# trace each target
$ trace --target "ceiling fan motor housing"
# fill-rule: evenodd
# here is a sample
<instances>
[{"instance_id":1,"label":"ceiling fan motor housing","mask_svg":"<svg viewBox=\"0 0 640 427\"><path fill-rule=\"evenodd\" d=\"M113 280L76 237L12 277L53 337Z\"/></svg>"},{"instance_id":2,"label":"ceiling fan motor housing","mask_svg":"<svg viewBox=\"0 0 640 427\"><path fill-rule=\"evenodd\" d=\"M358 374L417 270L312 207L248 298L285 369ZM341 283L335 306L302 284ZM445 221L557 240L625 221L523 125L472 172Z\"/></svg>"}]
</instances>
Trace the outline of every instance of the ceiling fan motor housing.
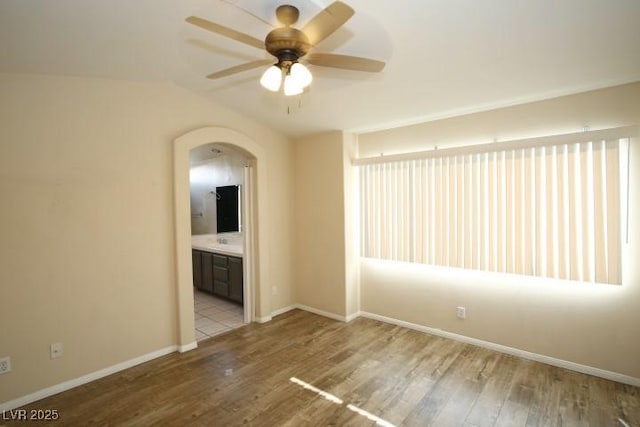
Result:
<instances>
[{"instance_id":1,"label":"ceiling fan motor housing","mask_svg":"<svg viewBox=\"0 0 640 427\"><path fill-rule=\"evenodd\" d=\"M277 57L280 62L287 61L295 62L301 57L305 55L309 50L312 47L306 35L300 30L288 26L286 27L278 28L271 31L267 36L265 40L265 46L267 51L274 56Z\"/></svg>"}]
</instances>

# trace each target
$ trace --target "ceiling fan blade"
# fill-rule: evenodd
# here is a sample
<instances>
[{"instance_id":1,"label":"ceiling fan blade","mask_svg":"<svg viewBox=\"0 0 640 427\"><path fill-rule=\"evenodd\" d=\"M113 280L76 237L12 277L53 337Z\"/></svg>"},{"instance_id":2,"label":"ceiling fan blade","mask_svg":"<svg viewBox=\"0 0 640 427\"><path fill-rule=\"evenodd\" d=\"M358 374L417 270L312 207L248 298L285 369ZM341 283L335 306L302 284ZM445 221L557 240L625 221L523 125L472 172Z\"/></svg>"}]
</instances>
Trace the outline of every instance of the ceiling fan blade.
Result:
<instances>
[{"instance_id":1,"label":"ceiling fan blade","mask_svg":"<svg viewBox=\"0 0 640 427\"><path fill-rule=\"evenodd\" d=\"M209 79L216 79L224 77L241 72L246 71L273 63L275 59L265 59L261 60L258 60L246 63L236 66L225 69L211 74L206 77Z\"/></svg>"},{"instance_id":2,"label":"ceiling fan blade","mask_svg":"<svg viewBox=\"0 0 640 427\"><path fill-rule=\"evenodd\" d=\"M386 66L385 62L375 60L366 58L336 54L320 53L313 53L305 56L306 61L311 64L320 66L368 72L379 72Z\"/></svg>"},{"instance_id":3,"label":"ceiling fan blade","mask_svg":"<svg viewBox=\"0 0 640 427\"><path fill-rule=\"evenodd\" d=\"M335 1L316 15L301 29L306 35L312 45L316 45L334 32L351 18L355 11L349 6L339 1Z\"/></svg>"},{"instance_id":4,"label":"ceiling fan blade","mask_svg":"<svg viewBox=\"0 0 640 427\"><path fill-rule=\"evenodd\" d=\"M212 22L204 19L193 16L189 16L185 21L204 29L221 35L243 43L263 50L265 46L263 41L246 34L234 30Z\"/></svg>"}]
</instances>

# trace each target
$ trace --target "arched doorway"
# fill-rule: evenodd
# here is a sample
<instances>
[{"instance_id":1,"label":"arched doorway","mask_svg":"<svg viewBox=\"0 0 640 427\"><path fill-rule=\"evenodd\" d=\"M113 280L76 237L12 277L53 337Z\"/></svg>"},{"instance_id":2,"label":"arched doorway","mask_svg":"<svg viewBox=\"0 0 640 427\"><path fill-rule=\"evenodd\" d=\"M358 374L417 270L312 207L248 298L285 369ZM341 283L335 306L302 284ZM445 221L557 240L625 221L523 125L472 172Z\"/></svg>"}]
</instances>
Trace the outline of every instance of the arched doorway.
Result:
<instances>
[{"instance_id":1,"label":"arched doorway","mask_svg":"<svg viewBox=\"0 0 640 427\"><path fill-rule=\"evenodd\" d=\"M252 140L239 132L223 127L206 127L191 131L174 140L174 201L176 256L176 264L178 335L178 346L181 353L197 347L194 324L194 303L191 252L191 225L189 171L189 153L193 148L212 143L222 143L231 145L245 152L250 160L250 166L246 176L248 180L245 184L248 200L245 210L247 229L245 236L245 295L247 295L247 306L245 320L249 322L264 317L269 305L269 293L263 290L266 263L260 268L259 259L266 259L265 239L260 237L260 213L265 211L267 189L265 153L263 149Z\"/></svg>"}]
</instances>

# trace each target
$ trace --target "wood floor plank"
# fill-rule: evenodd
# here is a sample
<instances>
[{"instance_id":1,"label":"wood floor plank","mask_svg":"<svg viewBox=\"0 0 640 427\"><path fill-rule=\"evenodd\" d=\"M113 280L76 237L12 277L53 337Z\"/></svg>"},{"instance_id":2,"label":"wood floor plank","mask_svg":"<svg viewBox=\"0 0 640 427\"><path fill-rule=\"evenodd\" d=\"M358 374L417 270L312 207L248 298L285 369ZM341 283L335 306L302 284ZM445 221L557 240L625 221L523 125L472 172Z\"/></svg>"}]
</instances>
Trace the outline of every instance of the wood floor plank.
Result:
<instances>
[{"instance_id":1,"label":"wood floor plank","mask_svg":"<svg viewBox=\"0 0 640 427\"><path fill-rule=\"evenodd\" d=\"M591 423L598 423L596 425L619 425L617 418L621 415L606 408L615 407L615 387L614 383L600 378L593 377L589 377L589 419Z\"/></svg>"},{"instance_id":2,"label":"wood floor plank","mask_svg":"<svg viewBox=\"0 0 640 427\"><path fill-rule=\"evenodd\" d=\"M530 401L528 405L529 409L529 414L527 420L527 426L546 426L565 425L561 416L559 408L561 395L561 391L557 386L561 380L560 374L561 370L551 366L537 363L533 363L530 367L528 383L533 389L533 393Z\"/></svg>"},{"instance_id":3,"label":"wood floor plank","mask_svg":"<svg viewBox=\"0 0 640 427\"><path fill-rule=\"evenodd\" d=\"M521 427L526 425L529 412L529 408L524 404L508 400L503 405L496 421L495 426L498 427Z\"/></svg>"},{"instance_id":4,"label":"wood floor plank","mask_svg":"<svg viewBox=\"0 0 640 427\"><path fill-rule=\"evenodd\" d=\"M587 417L588 413L589 391L588 378L578 373L565 370L553 369L560 372L560 378L556 384L562 384L562 387L557 387L559 394L559 403L558 407L559 417L558 424L566 426L589 427L589 422Z\"/></svg>"},{"instance_id":5,"label":"wood floor plank","mask_svg":"<svg viewBox=\"0 0 640 427\"><path fill-rule=\"evenodd\" d=\"M513 356L501 354L495 354L495 363L494 368L488 375L487 381L483 389L466 419L466 422L479 427L489 427L495 425L503 405L512 382L517 361Z\"/></svg>"},{"instance_id":6,"label":"wood floor plank","mask_svg":"<svg viewBox=\"0 0 640 427\"><path fill-rule=\"evenodd\" d=\"M640 426L640 388L627 385L623 385L617 389L615 395L616 406L618 409L618 419L623 421L630 426Z\"/></svg>"},{"instance_id":7,"label":"wood floor plank","mask_svg":"<svg viewBox=\"0 0 640 427\"><path fill-rule=\"evenodd\" d=\"M465 358L461 353L465 345L457 342L449 347L449 351L443 351L444 358L441 361L442 363L436 371L442 373L434 385L416 407L403 422L405 425L418 426L433 425L435 421L464 380L465 370L469 368L471 361L469 358Z\"/></svg>"},{"instance_id":8,"label":"wood floor plank","mask_svg":"<svg viewBox=\"0 0 640 427\"><path fill-rule=\"evenodd\" d=\"M470 424L468 417L476 402L482 392L495 365L496 356L494 352L476 347L470 347L461 353L461 357L467 358L469 362L469 368L464 371L464 380L458 383L458 387L449 401L444 407L433 424L440 425L453 425L460 424L460 420L464 420Z\"/></svg>"},{"instance_id":9,"label":"wood floor plank","mask_svg":"<svg viewBox=\"0 0 640 427\"><path fill-rule=\"evenodd\" d=\"M640 426L640 392L638 388L530 361L365 318L359 318L347 324L298 310L283 314L267 324L251 324L199 343L198 349L182 354L171 354L28 405L24 409L56 409L61 417L53 426L212 426L374 426L454 426L477 427L502 426L626 426ZM6 426L35 424L17 420L1 420Z\"/></svg>"}]
</instances>

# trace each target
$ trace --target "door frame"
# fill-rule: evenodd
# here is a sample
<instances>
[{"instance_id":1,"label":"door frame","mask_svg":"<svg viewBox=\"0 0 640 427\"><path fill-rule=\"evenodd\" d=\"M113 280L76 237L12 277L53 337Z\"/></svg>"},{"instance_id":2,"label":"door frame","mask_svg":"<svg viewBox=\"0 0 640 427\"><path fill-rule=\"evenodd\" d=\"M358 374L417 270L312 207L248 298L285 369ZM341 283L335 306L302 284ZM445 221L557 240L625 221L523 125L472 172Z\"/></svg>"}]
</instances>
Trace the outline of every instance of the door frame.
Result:
<instances>
[{"instance_id":1,"label":"door frame","mask_svg":"<svg viewBox=\"0 0 640 427\"><path fill-rule=\"evenodd\" d=\"M246 228L250 232L245 234L246 264L243 268L246 275L244 287L248 308L245 306L245 321L259 321L270 318L270 294L264 290L269 288L267 281L269 264L265 232L266 226L260 228L260 223L266 224L268 184L266 162L266 154L263 148L250 138L240 132L224 127L211 126L193 130L175 139L173 144L174 158L174 222L177 310L177 322L178 348L181 353L196 348L194 310L194 303L191 246L191 219L190 208L189 153L193 148L213 143L222 143L233 146L246 153L252 168L251 183L245 183L245 187L250 191L251 197L247 198L249 205L244 207Z\"/></svg>"}]
</instances>

